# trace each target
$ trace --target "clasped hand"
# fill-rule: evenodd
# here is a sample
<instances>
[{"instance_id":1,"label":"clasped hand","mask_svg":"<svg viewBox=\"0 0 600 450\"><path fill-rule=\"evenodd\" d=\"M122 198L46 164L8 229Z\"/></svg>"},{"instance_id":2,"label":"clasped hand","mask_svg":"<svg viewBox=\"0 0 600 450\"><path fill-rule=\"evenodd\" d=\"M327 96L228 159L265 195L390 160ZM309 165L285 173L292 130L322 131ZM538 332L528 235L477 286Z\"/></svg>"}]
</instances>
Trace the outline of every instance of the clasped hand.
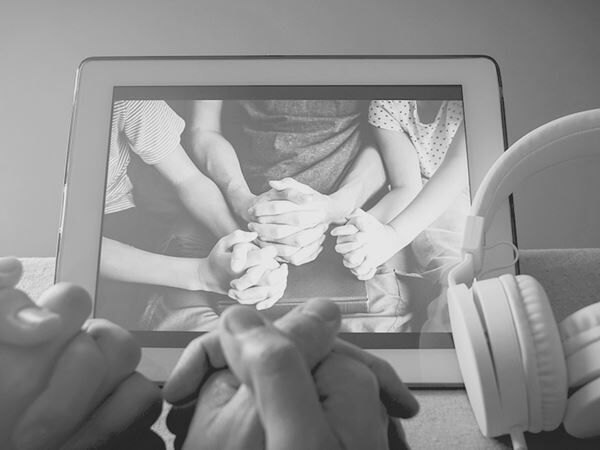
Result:
<instances>
[{"instance_id":1,"label":"clasped hand","mask_svg":"<svg viewBox=\"0 0 600 450\"><path fill-rule=\"evenodd\" d=\"M161 407L160 391L154 384L135 371L141 351L129 333L115 325L103 320L91 320L81 329L91 310L91 299L83 289L67 283L58 284L43 293L36 305L25 293L14 288L23 270L15 258L0 258L0 439L2 449L48 449L115 448L120 438L126 442L132 439L143 448L164 448L162 440L149 429L160 413Z\"/></svg>"},{"instance_id":2,"label":"clasped hand","mask_svg":"<svg viewBox=\"0 0 600 450\"><path fill-rule=\"evenodd\" d=\"M199 267L200 272L207 271L211 279L212 291L226 293L231 298L244 305L255 305L258 310L270 308L281 298L287 285L288 268L286 264L279 264L276 260L276 248L267 245L261 248L252 243L258 237L257 233L237 230L218 241L211 251L207 259L208 267ZM203 272L199 276L206 276Z\"/></svg>"},{"instance_id":3,"label":"clasped hand","mask_svg":"<svg viewBox=\"0 0 600 450\"><path fill-rule=\"evenodd\" d=\"M332 449L402 449L407 447L398 417L412 417L418 410L418 404L388 363L356 347L336 339L340 324L340 311L333 302L316 299L297 308L273 324L249 308L229 307L222 316L218 330L196 339L185 350L163 391L166 400L175 404L169 415L168 426L177 435L176 446L187 449Z\"/></svg>"},{"instance_id":4,"label":"clasped hand","mask_svg":"<svg viewBox=\"0 0 600 450\"><path fill-rule=\"evenodd\" d=\"M337 237L335 250L343 256L343 264L360 280L368 280L374 276L378 267L390 259L393 255L406 246L410 242L403 242L402 237L389 225L380 223L375 217L358 208L352 214L345 225L332 229L331 235Z\"/></svg>"},{"instance_id":5,"label":"clasped hand","mask_svg":"<svg viewBox=\"0 0 600 450\"><path fill-rule=\"evenodd\" d=\"M258 233L259 239L258 243L262 246L273 246L276 250L279 259L295 265L301 265L314 260L322 250L322 246L328 226L335 220L333 216L334 206L331 198L291 178L285 178L277 181L270 181L271 190L259 196L248 211L250 218L249 229Z\"/></svg>"}]
</instances>

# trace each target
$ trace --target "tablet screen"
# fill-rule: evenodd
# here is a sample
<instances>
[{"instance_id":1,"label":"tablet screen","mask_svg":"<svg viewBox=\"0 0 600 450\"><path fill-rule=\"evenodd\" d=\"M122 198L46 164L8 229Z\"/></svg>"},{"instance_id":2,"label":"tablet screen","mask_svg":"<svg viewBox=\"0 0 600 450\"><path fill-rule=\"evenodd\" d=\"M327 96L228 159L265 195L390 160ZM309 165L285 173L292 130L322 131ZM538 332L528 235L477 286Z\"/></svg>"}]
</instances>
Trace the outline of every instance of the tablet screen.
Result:
<instances>
[{"instance_id":1,"label":"tablet screen","mask_svg":"<svg viewBox=\"0 0 600 450\"><path fill-rule=\"evenodd\" d=\"M273 319L312 298L330 298L341 307L343 337L369 348L451 348L446 303L447 271L458 261L464 223L470 200L462 89L460 85L345 86L229 86L115 87L113 97L95 314L135 331L147 341L158 335L170 337L173 347L185 345L196 334L214 329L224 308L240 303L259 309Z\"/></svg>"}]
</instances>

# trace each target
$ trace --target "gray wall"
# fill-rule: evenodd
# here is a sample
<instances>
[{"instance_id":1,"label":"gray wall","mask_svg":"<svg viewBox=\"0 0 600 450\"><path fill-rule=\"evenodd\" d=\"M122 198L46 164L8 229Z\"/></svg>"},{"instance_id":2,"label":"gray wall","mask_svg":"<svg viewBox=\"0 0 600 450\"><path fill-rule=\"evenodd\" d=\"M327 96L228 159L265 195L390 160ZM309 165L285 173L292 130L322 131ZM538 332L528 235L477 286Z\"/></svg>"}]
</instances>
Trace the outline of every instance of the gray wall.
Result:
<instances>
[{"instance_id":1,"label":"gray wall","mask_svg":"<svg viewBox=\"0 0 600 450\"><path fill-rule=\"evenodd\" d=\"M453 0L304 0L136 1L31 1L1 0L0 15L0 254L48 256L54 255L75 71L81 59L94 55L296 54L488 54L499 62L504 82L508 134L510 144L536 126L565 114L600 106L600 1L513 0L509 1ZM600 159L571 163L531 179L516 192L517 225L521 248L600 246Z\"/></svg>"}]
</instances>

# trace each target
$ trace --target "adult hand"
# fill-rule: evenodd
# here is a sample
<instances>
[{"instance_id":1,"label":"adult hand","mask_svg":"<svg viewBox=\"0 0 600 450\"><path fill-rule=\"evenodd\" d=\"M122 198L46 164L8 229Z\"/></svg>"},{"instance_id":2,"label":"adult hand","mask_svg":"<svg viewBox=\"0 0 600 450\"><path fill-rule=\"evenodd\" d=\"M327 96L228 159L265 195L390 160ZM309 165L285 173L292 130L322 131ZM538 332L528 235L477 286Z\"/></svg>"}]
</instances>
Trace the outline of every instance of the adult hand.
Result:
<instances>
[{"instance_id":1,"label":"adult hand","mask_svg":"<svg viewBox=\"0 0 600 450\"><path fill-rule=\"evenodd\" d=\"M402 240L401 236L389 225L383 224L371 215L358 208L350 217L346 224L335 228L331 231L331 235L337 237L335 249L339 254L343 255L343 264L360 280L368 280L374 276L378 267L387 261L409 243Z\"/></svg>"},{"instance_id":2,"label":"adult hand","mask_svg":"<svg viewBox=\"0 0 600 450\"><path fill-rule=\"evenodd\" d=\"M340 323L340 311L332 302L316 300L303 305L277 321L274 327L250 309L229 308L222 317L219 332L206 335L191 343L184 353L163 392L168 401L179 404L194 397L200 388L196 407L174 408L169 416L168 425L178 436L178 445L185 439L185 448L243 448L250 449L307 448L355 449L370 448L406 448L401 425L388 417L409 417L417 413L418 404L387 363L349 344L334 340ZM218 370L227 367L232 370Z\"/></svg>"},{"instance_id":3,"label":"adult hand","mask_svg":"<svg viewBox=\"0 0 600 450\"><path fill-rule=\"evenodd\" d=\"M272 243L278 251L278 256L296 266L314 260L321 251L325 233L330 223L337 221L337 207L332 198L317 191L291 178L285 178L278 181L270 181L271 190L261 196L258 202L249 211L255 220L249 224L249 229L258 233L261 241Z\"/></svg>"},{"instance_id":4,"label":"adult hand","mask_svg":"<svg viewBox=\"0 0 600 450\"><path fill-rule=\"evenodd\" d=\"M0 258L0 402L2 409L0 416L0 440L7 449L60 448L99 448L103 444L123 438L127 429L140 435L150 435L149 428L160 412L160 396L156 386L133 371L139 360L139 350L129 333L109 323L92 321L86 333L80 329L91 310L91 300L83 289L64 283L53 286L42 295L37 305L24 293L14 288L22 270L20 263L15 258ZM155 435L148 438L158 444Z\"/></svg>"}]
</instances>

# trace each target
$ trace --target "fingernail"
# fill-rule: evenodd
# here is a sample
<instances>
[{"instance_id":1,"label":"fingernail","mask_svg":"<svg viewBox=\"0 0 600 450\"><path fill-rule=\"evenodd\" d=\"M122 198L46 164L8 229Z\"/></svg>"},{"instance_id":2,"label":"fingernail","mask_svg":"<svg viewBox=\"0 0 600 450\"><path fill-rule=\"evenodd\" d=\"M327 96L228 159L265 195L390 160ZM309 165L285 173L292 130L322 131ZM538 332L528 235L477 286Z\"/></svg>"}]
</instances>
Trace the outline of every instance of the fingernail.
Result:
<instances>
[{"instance_id":1,"label":"fingernail","mask_svg":"<svg viewBox=\"0 0 600 450\"><path fill-rule=\"evenodd\" d=\"M238 308L235 312L226 316L226 323L224 324L228 331L235 335L241 334L264 325L264 320L250 308Z\"/></svg>"},{"instance_id":2,"label":"fingernail","mask_svg":"<svg viewBox=\"0 0 600 450\"><path fill-rule=\"evenodd\" d=\"M8 274L17 271L19 268L19 263L18 259L10 257L6 257L4 258L0 258L0 273Z\"/></svg>"},{"instance_id":3,"label":"fingernail","mask_svg":"<svg viewBox=\"0 0 600 450\"><path fill-rule=\"evenodd\" d=\"M323 300L314 300L302 306L301 311L304 314L314 317L327 323L328 324L336 324L340 319L340 311L338 306L334 302Z\"/></svg>"},{"instance_id":4,"label":"fingernail","mask_svg":"<svg viewBox=\"0 0 600 450\"><path fill-rule=\"evenodd\" d=\"M44 426L26 426L24 427L19 427L24 431L18 432L17 430L15 442L16 448L20 450L31 450L41 448L47 443L48 434L48 428Z\"/></svg>"},{"instance_id":5,"label":"fingernail","mask_svg":"<svg viewBox=\"0 0 600 450\"><path fill-rule=\"evenodd\" d=\"M30 325L38 325L49 320L51 320L59 318L59 315L51 311L44 309L32 307L30 308L26 308L19 310L16 314L17 318L21 321Z\"/></svg>"}]
</instances>

